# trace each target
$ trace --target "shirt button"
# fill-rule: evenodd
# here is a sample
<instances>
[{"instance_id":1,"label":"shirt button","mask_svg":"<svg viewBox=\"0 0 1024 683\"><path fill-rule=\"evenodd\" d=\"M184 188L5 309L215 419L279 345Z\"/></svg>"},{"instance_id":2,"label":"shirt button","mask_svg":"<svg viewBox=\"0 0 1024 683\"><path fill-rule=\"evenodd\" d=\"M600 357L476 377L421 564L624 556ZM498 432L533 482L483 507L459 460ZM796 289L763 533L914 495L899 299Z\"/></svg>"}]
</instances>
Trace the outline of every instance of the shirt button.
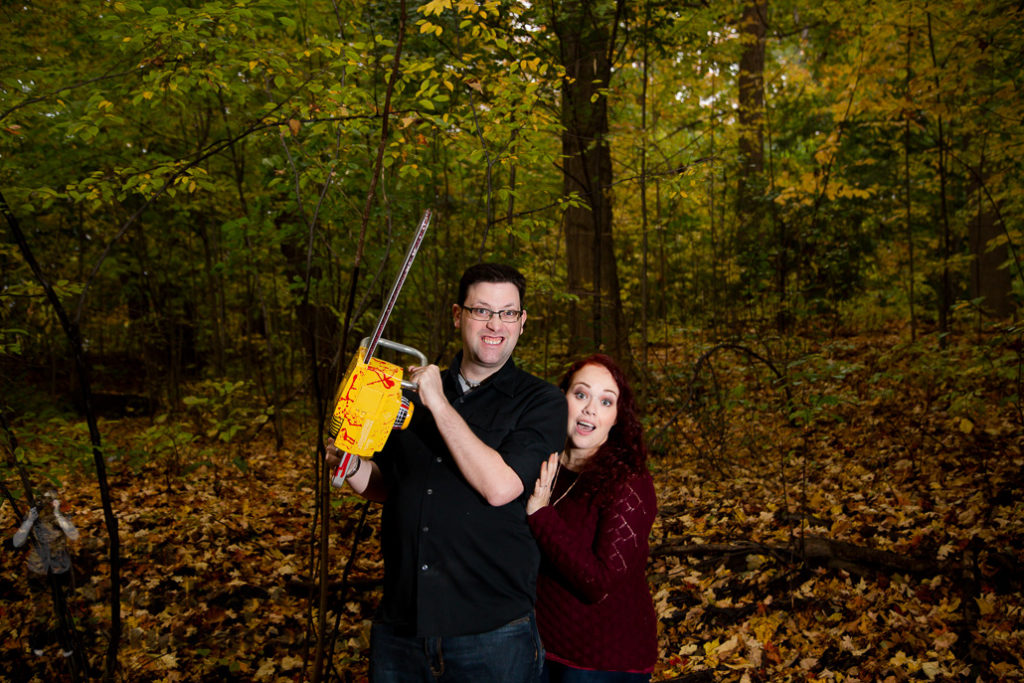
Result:
<instances>
[{"instance_id":1,"label":"shirt button","mask_svg":"<svg viewBox=\"0 0 1024 683\"><path fill-rule=\"evenodd\" d=\"M429 526L424 526L423 525L422 530L424 533L429 532Z\"/></svg>"},{"instance_id":2,"label":"shirt button","mask_svg":"<svg viewBox=\"0 0 1024 683\"><path fill-rule=\"evenodd\" d=\"M428 567L428 565L427 564L423 564L421 567L422 572L423 571L427 571Z\"/></svg>"},{"instance_id":3,"label":"shirt button","mask_svg":"<svg viewBox=\"0 0 1024 683\"><path fill-rule=\"evenodd\" d=\"M426 491L427 496L428 495L432 495L433 492L432 489L428 488Z\"/></svg>"},{"instance_id":4,"label":"shirt button","mask_svg":"<svg viewBox=\"0 0 1024 683\"><path fill-rule=\"evenodd\" d=\"M442 458L440 457L436 457L435 460L437 463L441 463L442 462Z\"/></svg>"}]
</instances>

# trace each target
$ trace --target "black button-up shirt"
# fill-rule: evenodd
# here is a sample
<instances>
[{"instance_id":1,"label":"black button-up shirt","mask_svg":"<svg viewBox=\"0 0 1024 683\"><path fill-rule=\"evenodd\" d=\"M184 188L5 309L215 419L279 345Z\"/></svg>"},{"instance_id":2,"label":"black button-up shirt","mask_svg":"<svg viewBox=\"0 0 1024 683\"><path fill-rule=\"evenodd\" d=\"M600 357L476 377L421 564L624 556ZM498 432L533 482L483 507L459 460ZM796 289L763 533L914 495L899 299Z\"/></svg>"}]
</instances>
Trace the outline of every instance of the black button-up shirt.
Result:
<instances>
[{"instance_id":1,"label":"black button-up shirt","mask_svg":"<svg viewBox=\"0 0 1024 683\"><path fill-rule=\"evenodd\" d=\"M464 394L457 381L461 352L442 376L445 396L482 442L498 451L523 482L524 492L516 501L493 507L462 477L429 411L411 394L415 408L409 428L393 433L376 459L390 487L382 518L382 549L385 565L384 594L379 617L402 634L437 637L487 632L528 613L534 606L539 552L526 520L525 503L533 489L543 459L565 447L568 403L556 387L517 368L511 358L501 369L470 392Z\"/></svg>"}]
</instances>

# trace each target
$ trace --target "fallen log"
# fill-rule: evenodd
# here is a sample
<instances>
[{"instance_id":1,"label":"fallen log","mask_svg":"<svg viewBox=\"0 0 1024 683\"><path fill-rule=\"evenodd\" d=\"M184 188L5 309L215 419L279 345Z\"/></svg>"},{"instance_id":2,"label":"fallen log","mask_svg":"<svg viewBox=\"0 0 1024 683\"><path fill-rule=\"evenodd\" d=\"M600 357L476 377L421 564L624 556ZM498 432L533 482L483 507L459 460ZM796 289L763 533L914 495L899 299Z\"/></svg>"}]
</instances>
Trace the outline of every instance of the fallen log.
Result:
<instances>
[{"instance_id":1,"label":"fallen log","mask_svg":"<svg viewBox=\"0 0 1024 683\"><path fill-rule=\"evenodd\" d=\"M932 575L941 574L961 576L964 571L974 571L975 556L961 561L942 560L931 557L918 557L901 552L889 551L837 540L818 535L797 536L790 543L758 543L750 541L699 544L689 543L663 543L653 547L651 553L653 557L667 556L724 557L740 555L772 555L784 561L813 564L846 570L858 574L881 571L919 575ZM1023 576L1021 563L1015 557L1005 553L989 552L983 562L992 569L1005 571L1010 578Z\"/></svg>"}]
</instances>

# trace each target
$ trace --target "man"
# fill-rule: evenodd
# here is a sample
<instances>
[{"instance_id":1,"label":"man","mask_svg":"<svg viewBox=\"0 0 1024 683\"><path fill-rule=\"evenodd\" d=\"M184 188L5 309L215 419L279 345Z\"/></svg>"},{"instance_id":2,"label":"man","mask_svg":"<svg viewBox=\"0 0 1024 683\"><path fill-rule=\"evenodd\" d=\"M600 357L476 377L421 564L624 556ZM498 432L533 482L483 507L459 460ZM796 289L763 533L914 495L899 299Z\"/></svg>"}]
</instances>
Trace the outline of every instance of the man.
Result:
<instances>
[{"instance_id":1,"label":"man","mask_svg":"<svg viewBox=\"0 0 1024 683\"><path fill-rule=\"evenodd\" d=\"M498 264L478 264L467 269L460 282L458 303L452 306L453 321L462 338L462 348L444 373L435 365L410 368L409 379L418 384L411 426L392 434L383 450L370 461L355 460L347 480L356 493L382 503L382 549L385 565L383 600L371 634L370 680L374 683L418 681L535 681L544 657L533 614L539 554L526 520L525 503L547 455L564 449L567 403L557 388L517 368L511 358L528 316L523 307L526 279L513 268ZM332 460L336 452L330 444L327 456Z\"/></svg>"}]
</instances>

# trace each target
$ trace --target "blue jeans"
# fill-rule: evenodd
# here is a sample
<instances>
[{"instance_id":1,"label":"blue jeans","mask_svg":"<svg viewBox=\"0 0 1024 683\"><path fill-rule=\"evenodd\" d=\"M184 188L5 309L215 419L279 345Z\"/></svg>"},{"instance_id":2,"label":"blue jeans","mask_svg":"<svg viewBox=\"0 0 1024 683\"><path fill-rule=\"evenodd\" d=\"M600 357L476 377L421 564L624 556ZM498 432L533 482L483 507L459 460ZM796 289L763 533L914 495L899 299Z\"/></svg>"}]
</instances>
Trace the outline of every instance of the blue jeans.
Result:
<instances>
[{"instance_id":1,"label":"blue jeans","mask_svg":"<svg viewBox=\"0 0 1024 683\"><path fill-rule=\"evenodd\" d=\"M541 678L542 683L649 683L652 674L644 673L638 673L588 670L574 668L561 663L548 660L545 663Z\"/></svg>"},{"instance_id":2,"label":"blue jeans","mask_svg":"<svg viewBox=\"0 0 1024 683\"><path fill-rule=\"evenodd\" d=\"M534 615L530 614L491 631L472 635L442 637L410 637L396 635L390 625L374 622L371 632L370 667L369 678L371 683L433 683L437 682L496 683L536 683L541 671L544 656Z\"/></svg>"}]
</instances>

